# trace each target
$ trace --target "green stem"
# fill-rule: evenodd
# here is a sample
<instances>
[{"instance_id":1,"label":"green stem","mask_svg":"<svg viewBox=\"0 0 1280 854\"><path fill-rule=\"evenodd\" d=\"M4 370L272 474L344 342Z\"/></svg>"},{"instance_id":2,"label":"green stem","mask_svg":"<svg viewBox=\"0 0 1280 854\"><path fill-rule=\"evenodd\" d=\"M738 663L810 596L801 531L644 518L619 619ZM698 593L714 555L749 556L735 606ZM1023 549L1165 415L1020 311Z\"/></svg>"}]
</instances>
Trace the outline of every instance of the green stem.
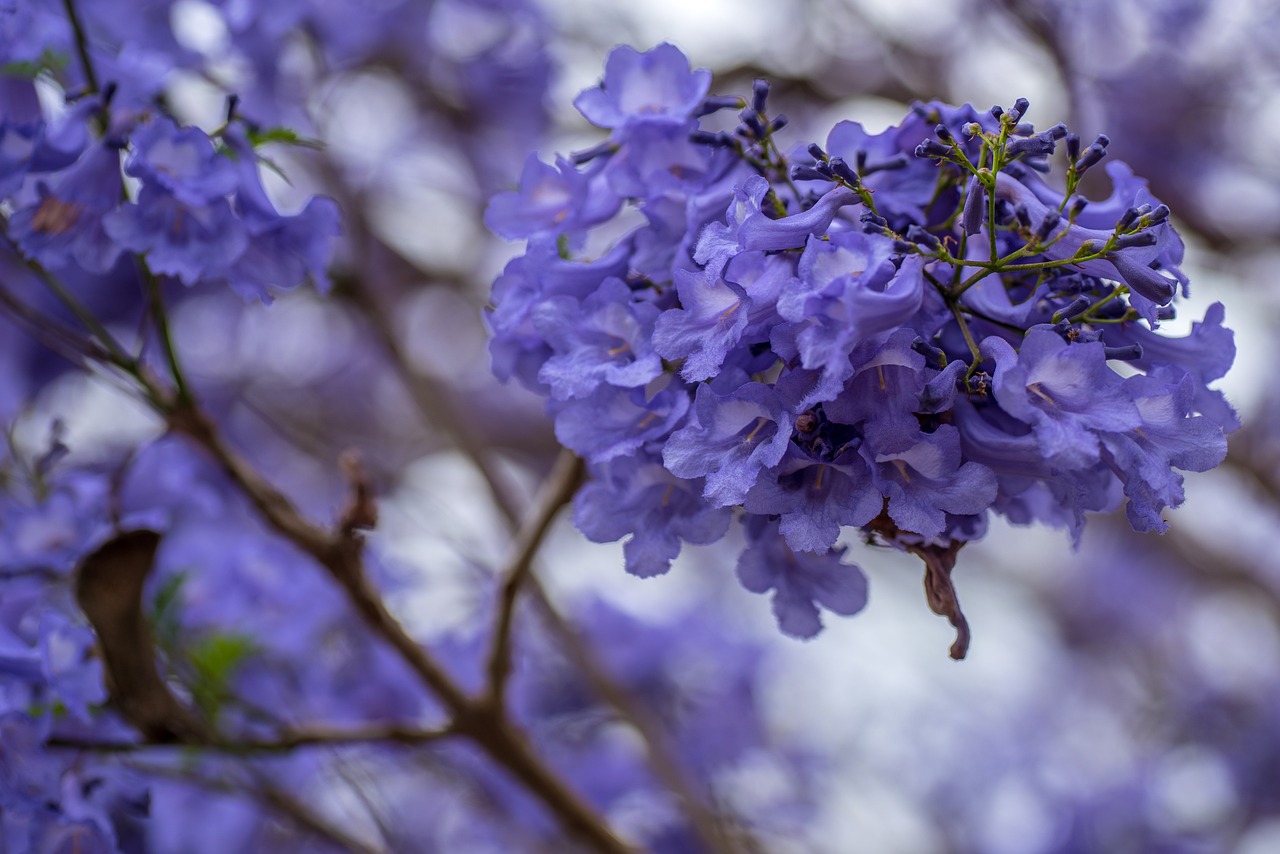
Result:
<instances>
[{"instance_id":1,"label":"green stem","mask_svg":"<svg viewBox=\"0 0 1280 854\"><path fill-rule=\"evenodd\" d=\"M86 34L74 6L73 0L64 0L63 4L65 9L72 29L77 50L82 66L89 92L94 93L100 91L96 74L89 56Z\"/></svg>"},{"instance_id":2,"label":"green stem","mask_svg":"<svg viewBox=\"0 0 1280 854\"><path fill-rule=\"evenodd\" d=\"M150 308L164 354L175 384L177 400L180 404L192 404L193 398L181 367L171 333L166 310L163 301L160 282L150 270L143 258L139 256L137 260L139 271L146 285Z\"/></svg>"}]
</instances>

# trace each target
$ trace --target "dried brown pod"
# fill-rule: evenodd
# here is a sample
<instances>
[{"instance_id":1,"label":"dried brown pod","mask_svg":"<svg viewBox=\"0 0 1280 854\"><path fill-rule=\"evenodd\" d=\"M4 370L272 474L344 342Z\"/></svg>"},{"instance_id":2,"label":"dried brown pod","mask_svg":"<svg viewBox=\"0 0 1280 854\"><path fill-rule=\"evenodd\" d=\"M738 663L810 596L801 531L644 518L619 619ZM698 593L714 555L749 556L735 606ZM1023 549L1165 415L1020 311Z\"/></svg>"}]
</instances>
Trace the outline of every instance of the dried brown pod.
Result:
<instances>
[{"instance_id":1,"label":"dried brown pod","mask_svg":"<svg viewBox=\"0 0 1280 854\"><path fill-rule=\"evenodd\" d=\"M120 532L85 557L76 568L74 589L77 602L96 632L106 672L106 682L113 705L148 741L198 743L212 740L209 727L174 696L158 670L152 633L142 606L143 587L153 569L161 535L153 530L140 529Z\"/></svg>"}]
</instances>

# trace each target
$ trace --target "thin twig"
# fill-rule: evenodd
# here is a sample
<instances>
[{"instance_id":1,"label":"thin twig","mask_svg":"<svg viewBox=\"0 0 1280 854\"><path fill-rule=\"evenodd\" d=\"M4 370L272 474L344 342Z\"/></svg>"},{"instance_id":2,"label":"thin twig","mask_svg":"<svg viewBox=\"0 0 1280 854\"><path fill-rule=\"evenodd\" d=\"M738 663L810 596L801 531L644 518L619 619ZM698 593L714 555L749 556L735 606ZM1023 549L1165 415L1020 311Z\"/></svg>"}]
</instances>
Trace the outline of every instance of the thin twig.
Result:
<instances>
[{"instance_id":1,"label":"thin twig","mask_svg":"<svg viewBox=\"0 0 1280 854\"><path fill-rule=\"evenodd\" d=\"M82 23L77 14L72 0L64 0L64 5L73 33L77 51L80 59L88 88L90 92L99 92L98 80L89 55L86 35Z\"/></svg>"},{"instance_id":2,"label":"thin twig","mask_svg":"<svg viewBox=\"0 0 1280 854\"><path fill-rule=\"evenodd\" d=\"M354 854L382 854L382 852L311 810L308 805L280 787L259 772L248 770L254 779L252 783L240 780L197 774L190 768L160 766L152 763L129 762L128 766L144 774L195 784L208 790L251 799L256 798L279 814L305 830Z\"/></svg>"},{"instance_id":3,"label":"thin twig","mask_svg":"<svg viewBox=\"0 0 1280 854\"><path fill-rule=\"evenodd\" d=\"M268 739L216 739L199 743L167 741L107 741L55 736L45 742L49 748L82 750L102 753L134 753L166 748L188 751L199 750L236 754L283 753L310 746L338 746L384 742L412 745L426 744L456 735L452 727L425 729L392 725L372 725L358 728L338 729L317 727L296 729Z\"/></svg>"},{"instance_id":4,"label":"thin twig","mask_svg":"<svg viewBox=\"0 0 1280 854\"><path fill-rule=\"evenodd\" d=\"M497 606L487 667L489 698L497 710L504 708L505 689L511 669L512 631L515 607L521 587L529 576L534 557L553 521L563 507L570 501L582 482L585 470L582 460L570 451L563 449L537 498L534 511L517 535L511 560L502 574L503 581Z\"/></svg>"},{"instance_id":5,"label":"thin twig","mask_svg":"<svg viewBox=\"0 0 1280 854\"><path fill-rule=\"evenodd\" d=\"M719 854L731 854L740 849L730 842L722 822L705 804L668 747L661 722L639 699L613 680L606 668L592 655L580 636L556 610L536 577L530 577L527 583L530 596L551 633L557 638L578 672L584 676L598 696L615 709L623 720L633 726L644 742L648 759L658 780L676 796L692 827L707 851Z\"/></svg>"}]
</instances>

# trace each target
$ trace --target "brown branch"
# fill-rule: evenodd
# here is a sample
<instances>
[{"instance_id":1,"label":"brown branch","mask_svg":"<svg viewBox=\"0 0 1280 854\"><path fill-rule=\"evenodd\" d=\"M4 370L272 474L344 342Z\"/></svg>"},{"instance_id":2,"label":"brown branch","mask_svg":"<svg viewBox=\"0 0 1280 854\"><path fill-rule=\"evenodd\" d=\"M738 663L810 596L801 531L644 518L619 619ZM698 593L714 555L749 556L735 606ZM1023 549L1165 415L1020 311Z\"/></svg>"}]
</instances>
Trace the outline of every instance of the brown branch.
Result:
<instances>
[{"instance_id":1,"label":"brown branch","mask_svg":"<svg viewBox=\"0 0 1280 854\"><path fill-rule=\"evenodd\" d=\"M535 503L535 510L517 534L512 557L502 575L503 580L497 605L487 666L489 699L498 711L503 708L507 680L511 670L512 634L515 607L521 587L530 576L533 560L553 521L563 507L568 504L582 482L585 472L584 462L570 450L562 450Z\"/></svg>"},{"instance_id":2,"label":"brown branch","mask_svg":"<svg viewBox=\"0 0 1280 854\"><path fill-rule=\"evenodd\" d=\"M264 479L245 460L228 447L208 417L194 407L175 408L168 412L171 428L203 446L276 532L316 560L343 589L354 608L370 629L392 647L451 713L455 732L471 740L521 782L554 813L569 832L603 852L624 852L629 849L615 836L602 819L537 758L526 741L484 701L472 701L424 648L408 635L367 579L362 556L363 542L359 532L346 527L336 536L305 519L284 494Z\"/></svg>"},{"instance_id":3,"label":"brown branch","mask_svg":"<svg viewBox=\"0 0 1280 854\"><path fill-rule=\"evenodd\" d=\"M621 718L635 728L645 744L647 758L658 780L676 796L692 827L707 851L728 854L743 849L730 842L726 829L716 814L707 807L668 748L661 722L638 699L614 680L599 660L592 655L580 636L555 609L536 577L531 577L528 582L530 596L552 634L557 638L578 672L582 674L598 696L617 711Z\"/></svg>"},{"instance_id":4,"label":"brown branch","mask_svg":"<svg viewBox=\"0 0 1280 854\"><path fill-rule=\"evenodd\" d=\"M311 833L355 854L381 854L379 850L350 834L342 828L311 810L306 804L261 774L253 771L249 772L254 779L251 784L198 774L189 768L179 768L132 762L128 766L142 773L194 784L209 790L232 795L256 797L276 812Z\"/></svg>"},{"instance_id":5,"label":"brown branch","mask_svg":"<svg viewBox=\"0 0 1280 854\"><path fill-rule=\"evenodd\" d=\"M294 729L268 739L231 739L219 738L198 742L176 742L171 740L117 741L99 741L69 737L52 736L45 743L47 747L58 749L73 749L104 753L137 753L166 747L187 750L196 749L235 754L282 753L309 746L338 746L384 742L412 745L425 744L457 735L452 727L425 729L392 725L372 725L360 728L335 729L318 727Z\"/></svg>"}]
</instances>

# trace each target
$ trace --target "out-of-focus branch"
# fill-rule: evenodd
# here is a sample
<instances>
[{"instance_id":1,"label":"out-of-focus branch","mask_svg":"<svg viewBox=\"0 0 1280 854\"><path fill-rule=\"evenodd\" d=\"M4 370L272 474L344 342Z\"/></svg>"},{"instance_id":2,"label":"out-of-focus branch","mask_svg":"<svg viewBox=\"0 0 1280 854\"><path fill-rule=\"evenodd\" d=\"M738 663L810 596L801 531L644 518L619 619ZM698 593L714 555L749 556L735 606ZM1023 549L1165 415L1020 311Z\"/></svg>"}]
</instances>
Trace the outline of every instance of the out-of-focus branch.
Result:
<instances>
[{"instance_id":1,"label":"out-of-focus branch","mask_svg":"<svg viewBox=\"0 0 1280 854\"><path fill-rule=\"evenodd\" d=\"M487 664L489 699L498 710L504 708L505 690L511 667L512 629L516 602L522 586L529 577L534 558L552 522L562 508L569 503L581 484L585 470L582 460L570 451L563 450L536 500L533 513L519 531L514 545L512 558L503 572Z\"/></svg>"},{"instance_id":2,"label":"out-of-focus branch","mask_svg":"<svg viewBox=\"0 0 1280 854\"><path fill-rule=\"evenodd\" d=\"M136 753L167 747L176 747L186 750L197 749L233 754L283 753L310 746L340 746L384 742L406 745L418 745L441 740L457 735L452 727L425 729L393 725L370 725L343 729L320 727L298 728L267 739L227 739L219 737L195 744L169 741L146 740L142 741L99 741L68 737L52 737L45 744L51 748L84 750L103 753Z\"/></svg>"},{"instance_id":3,"label":"out-of-focus branch","mask_svg":"<svg viewBox=\"0 0 1280 854\"><path fill-rule=\"evenodd\" d=\"M356 837L326 818L319 815L306 804L259 773L253 773L253 783L200 774L191 769L170 767L148 763L132 762L129 766L146 774L194 784L211 791L232 795L259 799L274 811L299 827L353 854L386 854Z\"/></svg>"},{"instance_id":4,"label":"out-of-focus branch","mask_svg":"<svg viewBox=\"0 0 1280 854\"><path fill-rule=\"evenodd\" d=\"M569 832L602 851L622 852L627 850L602 820L535 756L524 738L501 715L495 715L487 702L471 700L424 648L408 635L368 580L363 561L363 541L355 527L343 524L340 532L334 535L306 520L288 499L228 446L207 416L195 408L174 408L169 414L171 427L204 448L253 504L270 526L300 549L315 559L343 589L352 605L373 632L389 643L450 712L456 732L478 744L490 757L516 777L558 817Z\"/></svg>"}]
</instances>

